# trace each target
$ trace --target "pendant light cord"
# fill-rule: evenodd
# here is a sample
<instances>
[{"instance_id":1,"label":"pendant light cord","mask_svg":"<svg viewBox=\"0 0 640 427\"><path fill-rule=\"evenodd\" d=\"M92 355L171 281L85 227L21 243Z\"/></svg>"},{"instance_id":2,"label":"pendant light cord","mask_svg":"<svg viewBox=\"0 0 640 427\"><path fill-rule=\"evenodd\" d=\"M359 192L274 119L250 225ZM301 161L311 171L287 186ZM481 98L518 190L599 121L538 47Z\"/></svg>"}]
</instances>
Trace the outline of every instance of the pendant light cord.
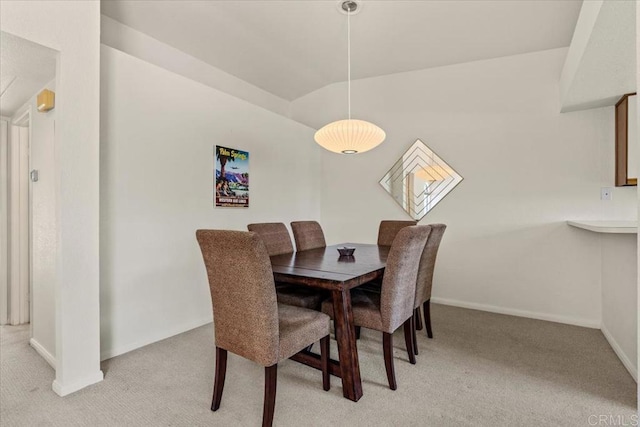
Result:
<instances>
[{"instance_id":1,"label":"pendant light cord","mask_svg":"<svg viewBox=\"0 0 640 427\"><path fill-rule=\"evenodd\" d=\"M348 119L351 120L351 53L350 30L350 22L351 8L347 12L347 21L348 43Z\"/></svg>"}]
</instances>

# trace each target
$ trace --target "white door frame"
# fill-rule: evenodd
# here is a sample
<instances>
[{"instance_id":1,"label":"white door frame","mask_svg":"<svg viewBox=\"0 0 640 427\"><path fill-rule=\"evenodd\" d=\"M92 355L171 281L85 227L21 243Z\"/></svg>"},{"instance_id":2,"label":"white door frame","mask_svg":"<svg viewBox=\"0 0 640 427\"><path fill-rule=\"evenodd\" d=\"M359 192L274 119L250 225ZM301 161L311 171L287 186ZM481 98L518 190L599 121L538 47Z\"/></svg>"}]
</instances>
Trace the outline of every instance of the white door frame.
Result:
<instances>
[{"instance_id":1,"label":"white door frame","mask_svg":"<svg viewBox=\"0 0 640 427\"><path fill-rule=\"evenodd\" d=\"M8 169L9 165L8 154L10 118L0 117L0 216L0 315L0 325L7 324L9 320L8 315L9 302L8 285L9 278L8 269L8 254L9 250L8 235L8 201L9 203Z\"/></svg>"},{"instance_id":2,"label":"white door frame","mask_svg":"<svg viewBox=\"0 0 640 427\"><path fill-rule=\"evenodd\" d=\"M31 135L31 107L29 106L17 114L12 122L9 146L9 234L8 240L10 247L8 256L9 272L8 290L9 294L9 323L15 325L29 322L30 312L30 289L31 285L30 238L31 221L30 208L31 203L29 171L30 165L30 155L29 151Z\"/></svg>"}]
</instances>

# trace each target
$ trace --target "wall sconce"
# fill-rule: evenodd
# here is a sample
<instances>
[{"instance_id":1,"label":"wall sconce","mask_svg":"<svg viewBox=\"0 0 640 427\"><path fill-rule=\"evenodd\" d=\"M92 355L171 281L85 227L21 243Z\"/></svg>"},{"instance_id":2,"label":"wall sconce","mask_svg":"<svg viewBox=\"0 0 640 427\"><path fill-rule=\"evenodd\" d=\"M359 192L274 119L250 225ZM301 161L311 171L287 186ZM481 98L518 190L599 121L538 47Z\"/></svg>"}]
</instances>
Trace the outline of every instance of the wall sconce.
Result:
<instances>
[{"instance_id":1,"label":"wall sconce","mask_svg":"<svg viewBox=\"0 0 640 427\"><path fill-rule=\"evenodd\" d=\"M37 108L39 112L47 112L55 107L55 92L45 89L37 95Z\"/></svg>"}]
</instances>

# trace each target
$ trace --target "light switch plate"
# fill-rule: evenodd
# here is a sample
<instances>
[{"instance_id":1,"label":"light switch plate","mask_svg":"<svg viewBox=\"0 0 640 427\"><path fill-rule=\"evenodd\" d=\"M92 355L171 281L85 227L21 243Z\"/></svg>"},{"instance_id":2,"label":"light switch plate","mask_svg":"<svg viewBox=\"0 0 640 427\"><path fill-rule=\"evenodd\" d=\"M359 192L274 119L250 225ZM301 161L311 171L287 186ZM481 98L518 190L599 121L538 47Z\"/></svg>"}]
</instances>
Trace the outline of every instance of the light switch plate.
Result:
<instances>
[{"instance_id":1,"label":"light switch plate","mask_svg":"<svg viewBox=\"0 0 640 427\"><path fill-rule=\"evenodd\" d=\"M601 190L601 200L605 200L608 201L612 200L612 192L614 190L610 187L602 187Z\"/></svg>"}]
</instances>

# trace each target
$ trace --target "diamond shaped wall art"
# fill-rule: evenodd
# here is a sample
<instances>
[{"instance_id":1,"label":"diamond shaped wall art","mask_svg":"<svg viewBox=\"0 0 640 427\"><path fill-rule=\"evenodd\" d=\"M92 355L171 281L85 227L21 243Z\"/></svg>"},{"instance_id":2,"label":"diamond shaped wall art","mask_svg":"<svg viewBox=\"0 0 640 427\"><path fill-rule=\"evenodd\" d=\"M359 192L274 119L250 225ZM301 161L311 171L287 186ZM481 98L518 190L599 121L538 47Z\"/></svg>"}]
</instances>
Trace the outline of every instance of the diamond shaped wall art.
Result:
<instances>
[{"instance_id":1,"label":"diamond shaped wall art","mask_svg":"<svg viewBox=\"0 0 640 427\"><path fill-rule=\"evenodd\" d=\"M381 185L398 204L415 220L420 220L464 179L459 174L420 140L417 140L392 167L380 181Z\"/></svg>"}]
</instances>

